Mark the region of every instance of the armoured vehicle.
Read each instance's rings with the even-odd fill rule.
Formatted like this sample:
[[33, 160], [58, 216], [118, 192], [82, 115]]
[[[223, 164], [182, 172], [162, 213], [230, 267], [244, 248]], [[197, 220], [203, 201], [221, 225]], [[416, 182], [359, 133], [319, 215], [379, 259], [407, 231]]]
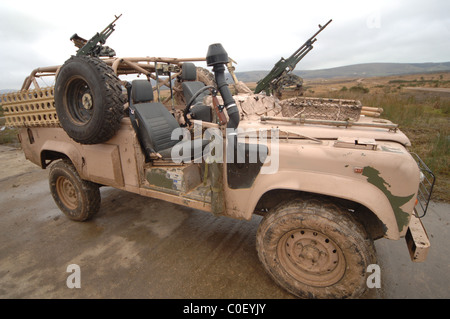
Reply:
[[[102, 50], [100, 39], [84, 54], [74, 55], [61, 66], [37, 68], [25, 80], [21, 91], [3, 95], [1, 99], [8, 126], [19, 127], [19, 138], [26, 158], [44, 169], [49, 168], [50, 191], [57, 205], [68, 218], [77, 221], [89, 220], [100, 210], [100, 187], [108, 186], [223, 216], [247, 220], [254, 214], [263, 216], [256, 235], [257, 253], [268, 274], [282, 287], [300, 298], [357, 298], [367, 290], [368, 266], [376, 263], [374, 240], [384, 238], [395, 240], [406, 238], [413, 262], [425, 261], [430, 244], [420, 218], [426, 212], [433, 181], [432, 173], [417, 156], [408, 152], [409, 140], [394, 123], [365, 115], [359, 101], [320, 99], [301, 97], [280, 101], [276, 97], [253, 93], [241, 81], [234, 84], [237, 93], [233, 95], [225, 79], [225, 68], [231, 61], [221, 44], [210, 45], [206, 57], [196, 58], [110, 57], [110, 50]], [[39, 87], [37, 77], [56, 75], [55, 87]], [[208, 71], [194, 65], [204, 60], [215, 75], [207, 77]], [[123, 77], [140, 73], [144, 78], [129, 81]]]

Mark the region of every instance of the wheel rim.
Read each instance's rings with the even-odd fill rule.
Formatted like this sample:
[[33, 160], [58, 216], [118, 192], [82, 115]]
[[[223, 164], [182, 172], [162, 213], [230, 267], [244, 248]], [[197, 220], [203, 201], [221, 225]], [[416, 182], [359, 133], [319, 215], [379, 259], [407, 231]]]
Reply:
[[343, 277], [346, 268], [346, 264], [343, 253], [339, 246], [329, 237], [320, 232], [309, 229], [297, 229], [285, 234], [278, 243], [277, 252], [281, 265], [295, 280], [311, 286], [320, 287], [325, 287], [330, 286], [336, 283]]
[[75, 77], [69, 81], [67, 85], [66, 90], [64, 97], [64, 104], [67, 109], [67, 113], [71, 118], [72, 122], [79, 125], [83, 125], [87, 123], [92, 119], [94, 111], [94, 101], [93, 94], [88, 84], [83, 78], [79, 77]]
[[68, 208], [72, 210], [76, 209], [78, 205], [78, 198], [75, 186], [73, 184], [69, 179], [63, 176], [59, 176], [56, 181], [56, 190], [62, 203]]

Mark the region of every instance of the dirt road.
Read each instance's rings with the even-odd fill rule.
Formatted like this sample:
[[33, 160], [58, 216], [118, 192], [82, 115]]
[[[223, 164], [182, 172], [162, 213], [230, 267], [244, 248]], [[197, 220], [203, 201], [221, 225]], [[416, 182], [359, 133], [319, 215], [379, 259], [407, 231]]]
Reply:
[[[239, 221], [224, 217], [217, 218], [207, 213], [136, 195], [111, 188], [102, 188], [102, 208], [93, 220], [83, 223], [72, 222], [60, 213], [49, 192], [47, 177], [48, 171], [38, 168], [24, 159], [21, 151], [0, 146], [0, 298], [212, 298], [290, 299], [294, 297], [277, 286], [265, 272], [258, 259], [255, 247], [255, 236], [260, 218], [256, 216], [250, 221]], [[411, 263], [404, 240], [396, 241], [381, 240], [376, 243], [381, 271], [381, 289], [373, 288], [365, 298], [449, 298], [450, 294], [449, 231], [449, 205], [433, 204], [429, 213], [423, 221], [427, 229], [432, 245], [427, 262], [420, 264]], [[68, 266], [78, 264], [80, 272], [80, 288], [68, 289], [67, 280], [72, 273]]]

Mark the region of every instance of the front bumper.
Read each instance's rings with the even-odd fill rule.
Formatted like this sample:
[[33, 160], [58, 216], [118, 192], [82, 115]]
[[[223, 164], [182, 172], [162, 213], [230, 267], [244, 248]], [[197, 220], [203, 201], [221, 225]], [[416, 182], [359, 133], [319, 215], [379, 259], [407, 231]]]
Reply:
[[410, 220], [409, 227], [405, 236], [405, 240], [406, 240], [411, 259], [414, 262], [425, 262], [430, 246], [430, 242], [428, 236], [424, 227], [420, 219], [416, 215], [416, 210], [412, 215]]
[[433, 173], [418, 155], [414, 153], [410, 153], [415, 160], [419, 168], [421, 176], [417, 196], [417, 204], [412, 214], [407, 232], [405, 237], [412, 262], [421, 262], [425, 261], [430, 247], [430, 241], [425, 229], [420, 219], [426, 215], [435, 182], [435, 176]]

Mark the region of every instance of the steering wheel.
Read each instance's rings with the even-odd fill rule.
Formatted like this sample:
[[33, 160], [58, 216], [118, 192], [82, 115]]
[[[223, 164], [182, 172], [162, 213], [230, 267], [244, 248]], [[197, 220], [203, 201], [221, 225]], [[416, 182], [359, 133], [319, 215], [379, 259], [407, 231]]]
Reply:
[[186, 124], [190, 125], [191, 123], [187, 116], [189, 114], [191, 106], [197, 97], [205, 91], [208, 90], [212, 90], [212, 92], [216, 91], [215, 87], [213, 86], [205, 86], [196, 92], [191, 98], [186, 105], [186, 107], [183, 114]]

